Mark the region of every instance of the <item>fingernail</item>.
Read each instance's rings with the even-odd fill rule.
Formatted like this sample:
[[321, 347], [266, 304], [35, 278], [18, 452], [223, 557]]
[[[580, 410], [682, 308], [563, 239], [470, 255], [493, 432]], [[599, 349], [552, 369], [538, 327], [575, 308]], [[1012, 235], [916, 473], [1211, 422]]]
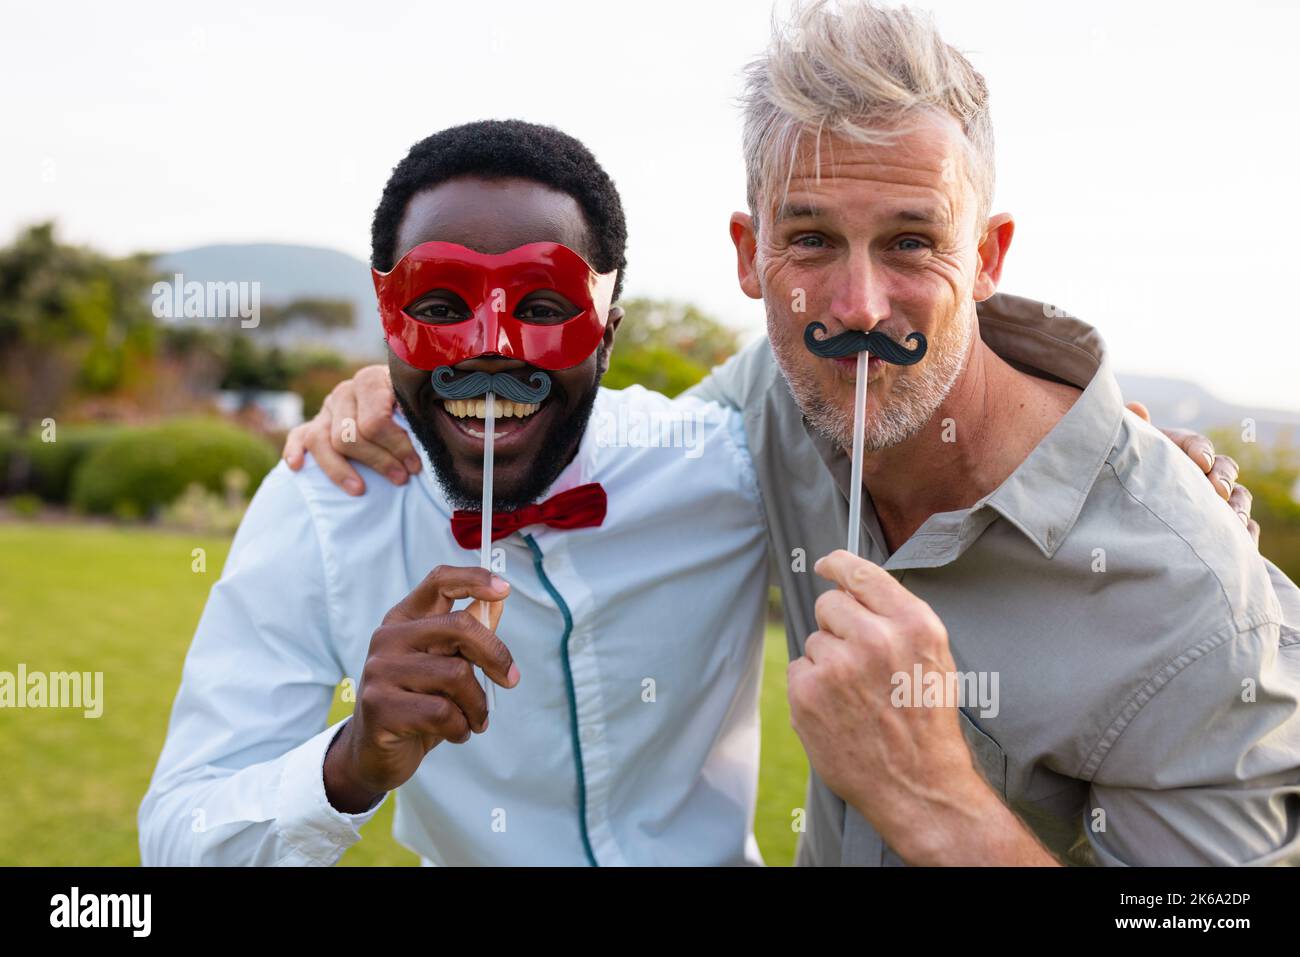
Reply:
[[1237, 513], [1242, 522], [1243, 525], [1249, 527], [1249, 518], [1247, 514], [1243, 511], [1237, 511]]
[[1215, 457], [1211, 451], [1203, 449], [1200, 454], [1206, 465], [1207, 470], [1213, 468]]
[[356, 495], [361, 493], [362, 487], [360, 480], [353, 478], [349, 478], [344, 481], [345, 490], [350, 494]]
[[497, 575], [493, 574], [490, 579], [490, 587], [495, 591], [502, 591], [507, 590], [509, 586], [504, 580]]
[[1224, 476], [1220, 476], [1216, 478], [1218, 483], [1226, 492], [1230, 494], [1232, 490], [1231, 485]]
[[395, 467], [387, 472], [388, 478], [395, 484], [401, 484], [405, 482], [409, 474]]
[[485, 716], [485, 717], [479, 730], [479, 733], [482, 733], [486, 731], [488, 727], [489, 718]]
[[422, 468], [420, 460], [416, 455], [410, 455], [403, 461], [408, 471], [412, 474], [416, 474], [420, 472]]
[[510, 687], [514, 687], [518, 682], [520, 678], [520, 674], [517, 664], [512, 663], [507, 675], [507, 682]]

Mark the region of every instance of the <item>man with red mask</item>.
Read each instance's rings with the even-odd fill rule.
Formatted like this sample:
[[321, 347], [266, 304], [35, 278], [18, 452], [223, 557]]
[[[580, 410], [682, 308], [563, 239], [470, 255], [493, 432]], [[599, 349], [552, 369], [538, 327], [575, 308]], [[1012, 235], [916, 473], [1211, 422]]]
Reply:
[[[394, 833], [428, 864], [759, 864], [752, 830], [758, 754], [757, 710], [767, 578], [761, 505], [738, 414], [701, 401], [676, 403], [640, 388], [614, 392], [598, 388], [618, 326], [626, 231], [614, 185], [582, 144], [551, 128], [514, 121], [475, 123], [442, 131], [416, 145], [394, 171], [374, 217], [372, 262], [401, 424], [418, 438], [417, 478], [358, 498], [342, 493], [315, 463], [295, 473], [283, 465], [264, 480], [245, 517], [190, 649], [164, 749], [138, 818], [145, 864], [332, 864], [390, 792], [399, 790]], [[472, 567], [478, 559], [487, 392], [495, 395], [493, 570]], [[346, 680], [357, 690], [353, 717], [325, 728], [334, 689]], [[593, 415], [603, 422], [635, 422], [640, 434], [668, 440], [630, 442], [588, 426]], [[493, 702], [473, 674], [475, 665], [498, 687]]]

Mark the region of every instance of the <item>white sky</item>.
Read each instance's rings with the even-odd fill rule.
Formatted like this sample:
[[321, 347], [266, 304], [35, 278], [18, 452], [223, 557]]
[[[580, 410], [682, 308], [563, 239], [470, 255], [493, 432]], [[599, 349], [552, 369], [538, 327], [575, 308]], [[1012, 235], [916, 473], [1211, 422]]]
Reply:
[[[119, 253], [224, 242], [282, 241], [335, 247], [367, 259], [370, 216], [388, 173], [413, 142], [446, 125], [486, 117], [518, 117], [556, 125], [587, 143], [618, 183], [630, 227], [628, 293], [690, 299], [752, 334], [761, 328], [761, 307], [737, 290], [726, 219], [744, 200], [736, 98], [741, 68], [768, 37], [768, 0], [597, 2], [246, 3], [223, 3], [5, 3], [0, 24], [0, 243], [29, 221], [56, 216], [66, 237]], [[1001, 289], [1060, 304], [1102, 328], [1122, 370], [1193, 378], [1228, 400], [1300, 408], [1300, 309], [1297, 305], [1300, 138], [1300, 3], [1012, 2], [932, 0], [945, 39], [966, 52], [991, 85], [998, 144], [998, 209], [1014, 212], [1019, 224]]]

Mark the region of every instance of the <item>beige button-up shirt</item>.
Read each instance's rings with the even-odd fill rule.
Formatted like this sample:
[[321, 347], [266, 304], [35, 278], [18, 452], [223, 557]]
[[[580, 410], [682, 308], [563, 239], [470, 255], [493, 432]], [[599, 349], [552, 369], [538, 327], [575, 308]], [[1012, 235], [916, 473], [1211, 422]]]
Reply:
[[[1074, 384], [1084, 390], [1071, 409], [1002, 485], [967, 509], [933, 515], [891, 555], [867, 495], [863, 503], [863, 552], [932, 606], [946, 624], [956, 665], [988, 698], [968, 701], [958, 714], [973, 755], [993, 789], [1062, 862], [1146, 865], [1300, 863], [1300, 590], [1257, 552], [1245, 528], [1192, 463], [1158, 431], [1125, 410], [1099, 334], [1078, 319], [1045, 315], [1043, 304], [1001, 293], [979, 306], [980, 336], [995, 352], [1025, 372]], [[790, 654], [797, 657], [815, 625], [814, 600], [830, 585], [811, 571], [815, 559], [846, 544], [849, 461], [843, 452], [809, 431], [765, 340], [736, 356], [698, 387], [700, 394], [741, 407], [765, 503], [775, 573], [782, 589]], [[829, 790], [813, 771], [797, 863], [883, 865], [902, 863], [865, 819]]]

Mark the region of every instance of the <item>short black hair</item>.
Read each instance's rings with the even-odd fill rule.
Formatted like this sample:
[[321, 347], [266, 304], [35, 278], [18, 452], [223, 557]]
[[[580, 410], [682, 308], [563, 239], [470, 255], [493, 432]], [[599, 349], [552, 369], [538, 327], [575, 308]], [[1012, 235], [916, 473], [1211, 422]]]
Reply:
[[582, 142], [552, 127], [516, 120], [484, 120], [444, 129], [415, 144], [394, 170], [386, 185], [372, 222], [372, 266], [381, 272], [390, 271], [396, 260], [396, 234], [411, 198], [417, 193], [457, 176], [470, 175], [492, 178], [516, 177], [535, 181], [573, 196], [584, 212], [588, 227], [590, 264], [600, 273], [619, 270], [613, 297], [616, 302], [621, 292], [626, 264], [626, 226], [620, 197], [611, 179]]

